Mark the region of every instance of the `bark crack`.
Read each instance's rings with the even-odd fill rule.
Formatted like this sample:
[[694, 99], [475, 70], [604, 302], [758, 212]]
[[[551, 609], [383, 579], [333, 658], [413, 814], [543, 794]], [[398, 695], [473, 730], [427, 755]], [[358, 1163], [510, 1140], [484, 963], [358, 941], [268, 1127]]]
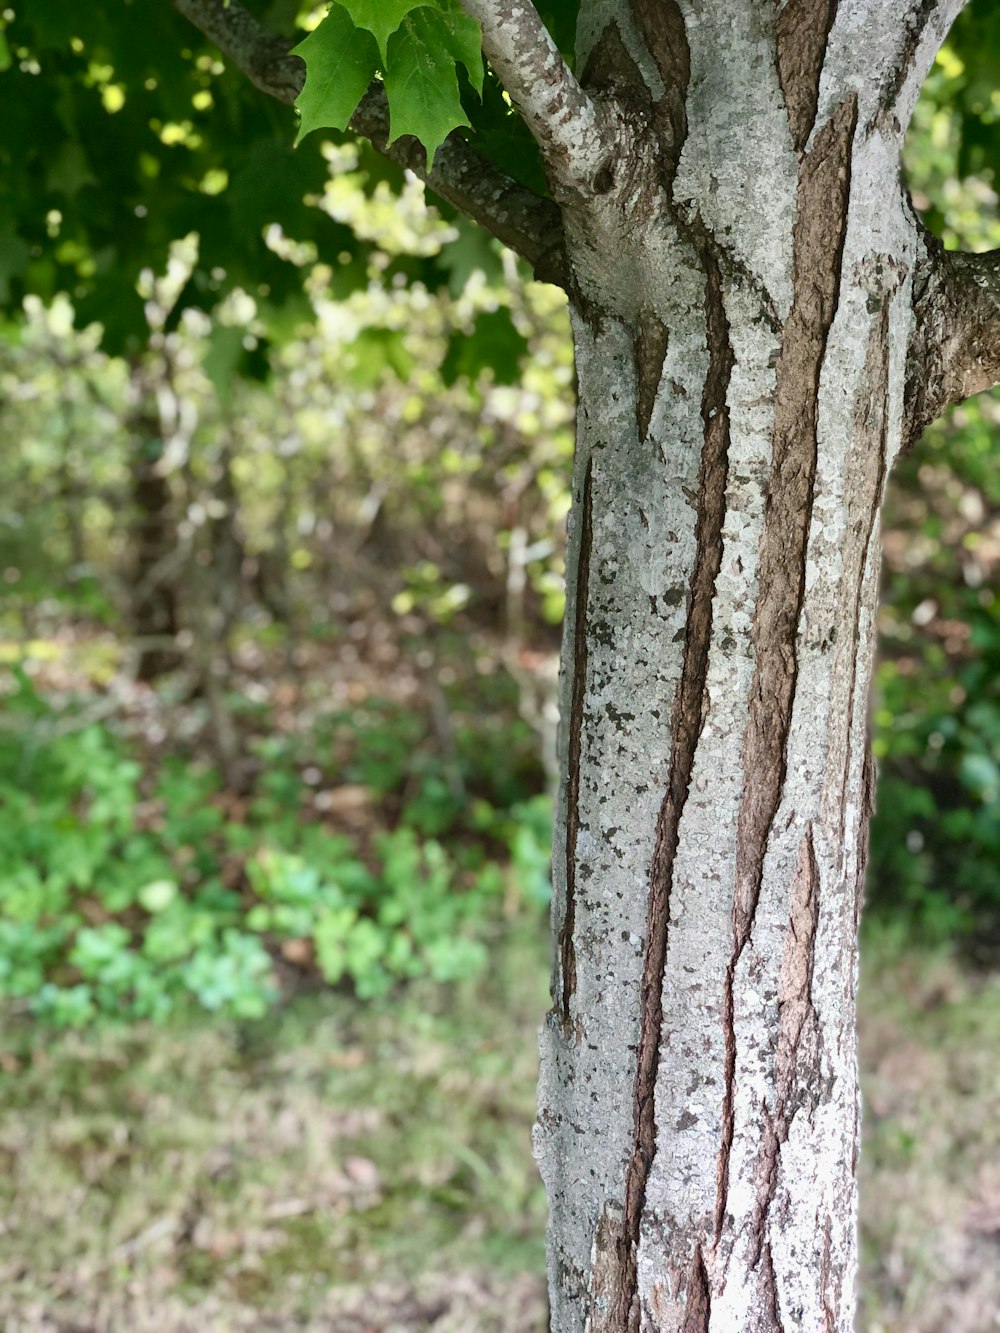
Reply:
[[681, 1333], [708, 1333], [711, 1317], [711, 1289], [702, 1246], [698, 1244], [694, 1253], [688, 1285], [688, 1295], [684, 1321]]
[[[768, 1217], [777, 1192], [781, 1149], [796, 1114], [804, 1108], [810, 1111], [819, 1103], [821, 1091], [815, 1073], [819, 1058], [819, 1023], [813, 1000], [816, 937], [818, 932], [820, 875], [811, 824], [801, 842], [797, 870], [792, 888], [790, 913], [779, 987], [779, 1026], [774, 1065], [775, 1100], [773, 1112], [765, 1112], [767, 1129], [762, 1142], [757, 1170], [758, 1192], [749, 1234], [753, 1250], [750, 1267], [757, 1268], [769, 1247], [767, 1240]], [[800, 1056], [804, 1056], [805, 1070], [800, 1069]], [[767, 1288], [766, 1272], [762, 1268], [762, 1280]]]
[[[734, 361], [723, 297], [720, 264], [704, 231], [700, 238], [706, 280], [705, 305], [709, 365], [702, 397], [703, 444], [700, 469], [695, 562], [690, 589], [684, 658], [675, 709], [668, 782], [659, 816], [650, 874], [645, 952], [640, 1004], [642, 1017], [634, 1095], [634, 1145], [626, 1175], [624, 1214], [616, 1235], [618, 1288], [601, 1323], [592, 1306], [592, 1327], [610, 1333], [635, 1333], [639, 1326], [637, 1255], [648, 1176], [656, 1148], [655, 1093], [662, 1025], [662, 982], [666, 963], [673, 867], [679, 840], [679, 825], [688, 794], [696, 749], [704, 718], [704, 701], [716, 580], [721, 562], [729, 445], [728, 387]], [[707, 1322], [708, 1281], [699, 1247], [697, 1264], [688, 1277], [688, 1310], [702, 1309]], [[691, 1333], [700, 1333], [708, 1322], [684, 1323]]]
[[638, 434], [641, 441], [646, 438], [652, 413], [654, 407], [669, 340], [668, 329], [650, 307], [643, 307], [639, 314], [638, 328], [634, 342], [634, 357], [636, 369], [636, 415]]
[[803, 157], [799, 173], [797, 218], [793, 236], [793, 299], [776, 367], [774, 442], [758, 579], [760, 590], [752, 630], [756, 661], [744, 743], [744, 796], [740, 812], [733, 912], [733, 950], [724, 985], [723, 1014], [726, 1060], [721, 1143], [717, 1166], [716, 1239], [721, 1237], [725, 1220], [730, 1158], [735, 1128], [736, 1038], [735, 1021], [735, 976], [751, 934], [762, 885], [765, 852], [786, 779], [788, 738], [798, 669], [797, 636], [805, 585], [805, 568], [817, 457], [817, 396], [828, 337], [838, 305], [850, 189], [851, 150], [857, 123], [857, 99], [854, 94], [841, 102]]
[[[854, 438], [860, 441], [860, 456], [857, 460], [857, 474], [866, 484], [873, 465], [876, 472], [873, 488], [864, 487], [872, 497], [865, 519], [866, 535], [858, 555], [860, 567], [845, 572], [845, 587], [855, 588], [853, 614], [854, 638], [850, 660], [851, 673], [848, 700], [847, 736], [853, 736], [857, 672], [862, 633], [860, 618], [863, 590], [863, 567], [877, 531], [888, 465], [889, 389], [888, 376], [889, 302], [887, 297], [883, 299], [880, 319], [870, 338], [866, 364], [866, 392], [856, 425]], [[845, 847], [846, 790], [849, 779], [851, 755], [849, 751], [842, 778], [840, 808], [840, 842]], [[862, 811], [863, 827], [867, 825], [867, 811]], [[874, 421], [876, 436], [872, 448], [872, 427]], [[867, 839], [863, 837], [862, 842], [866, 847]]]
[[560, 974], [559, 979], [559, 1014], [564, 1034], [569, 1036], [573, 1030], [571, 1011], [576, 986], [575, 913], [576, 878], [576, 850], [579, 831], [579, 794], [583, 719], [585, 704], [588, 653], [586, 636], [592, 530], [592, 475], [593, 461], [591, 456], [587, 462], [584, 479], [581, 512], [581, 530], [575, 596], [573, 679], [569, 725], [567, 811], [566, 824], [566, 895], [559, 941]]
[[761, 1304], [772, 1322], [770, 1332], [761, 1325], [760, 1333], [783, 1333], [778, 1296], [777, 1279], [770, 1245], [765, 1245], [761, 1265]]
[[836, 16], [838, 0], [788, 0], [775, 22], [775, 38], [778, 73], [787, 111], [791, 136], [797, 152], [803, 152], [815, 122], [818, 104], [820, 79], [830, 33]]
[[831, 1272], [832, 1236], [830, 1218], [825, 1218], [823, 1226], [823, 1251], [820, 1263], [820, 1289], [822, 1293], [823, 1327], [822, 1333], [833, 1333], [837, 1325], [836, 1311], [828, 1299], [827, 1293]]

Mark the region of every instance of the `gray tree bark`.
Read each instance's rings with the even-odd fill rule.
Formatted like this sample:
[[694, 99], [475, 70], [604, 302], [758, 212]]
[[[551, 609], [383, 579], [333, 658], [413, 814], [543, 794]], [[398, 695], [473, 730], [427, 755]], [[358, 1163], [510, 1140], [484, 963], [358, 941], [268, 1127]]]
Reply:
[[[879, 571], [879, 513], [895, 454], [943, 407], [1000, 380], [1000, 264], [997, 256], [948, 256], [923, 232], [899, 180], [902, 140], [923, 79], [962, 0], [581, 0], [574, 72], [561, 59], [530, 0], [462, 0], [482, 26], [484, 52], [540, 146], [552, 198], [534, 197], [452, 135], [428, 176], [413, 140], [387, 146], [381, 85], [370, 88], [351, 124], [568, 290], [573, 317], [580, 396], [563, 665], [561, 781], [554, 852], [555, 1004], [543, 1032], [536, 1151], [550, 1200], [549, 1265], [553, 1333], [843, 1333], [853, 1327], [859, 1122], [854, 1029], [858, 923], [874, 776], [865, 733]], [[291, 101], [303, 71], [235, 0], [173, 0], [263, 89]]]
[[781, 6], [746, 0], [595, 0], [582, 6], [576, 67], [601, 129], [565, 137], [592, 154], [585, 186], [578, 161], [551, 169], [565, 224], [579, 381], [579, 422], [564, 663], [562, 786], [554, 860], [556, 955], [553, 1010], [544, 1031], [536, 1151], [549, 1194], [552, 1327], [557, 1333], [843, 1331], [853, 1328], [859, 1116], [854, 1034], [858, 927], [873, 776], [865, 731], [879, 575], [879, 513], [891, 460], [920, 423], [913, 399], [925, 373], [907, 362], [931, 249], [899, 183], [899, 149], [920, 85], [956, 7], [802, 0]]

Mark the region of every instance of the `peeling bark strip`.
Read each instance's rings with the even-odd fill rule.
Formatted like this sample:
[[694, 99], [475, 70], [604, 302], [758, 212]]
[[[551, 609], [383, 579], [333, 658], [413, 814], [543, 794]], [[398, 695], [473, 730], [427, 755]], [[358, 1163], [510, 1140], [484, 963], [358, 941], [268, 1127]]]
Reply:
[[576, 987], [576, 958], [573, 934], [575, 926], [575, 877], [577, 841], [579, 829], [579, 793], [581, 758], [581, 744], [588, 661], [586, 631], [589, 585], [589, 570], [592, 539], [592, 459], [588, 459], [583, 486], [581, 531], [576, 588], [574, 635], [572, 702], [569, 723], [568, 783], [566, 831], [566, 902], [559, 940], [560, 978], [559, 1012], [564, 1030], [568, 1033], [572, 1028], [571, 1003]]
[[[704, 431], [698, 494], [697, 551], [691, 585], [683, 667], [676, 701], [668, 783], [657, 825], [656, 842], [650, 872], [645, 951], [641, 995], [641, 1027], [634, 1097], [634, 1148], [626, 1176], [624, 1217], [613, 1239], [617, 1253], [616, 1277], [620, 1285], [601, 1310], [592, 1301], [591, 1326], [595, 1333], [637, 1333], [640, 1314], [637, 1290], [637, 1251], [649, 1169], [656, 1149], [655, 1088], [661, 1038], [663, 974], [666, 960], [672, 878], [680, 822], [689, 789], [695, 753], [701, 731], [712, 624], [712, 604], [722, 556], [729, 441], [728, 387], [734, 361], [722, 293], [719, 263], [706, 239], [702, 257], [706, 275], [705, 304], [709, 365], [700, 408]], [[693, 1307], [708, 1309], [708, 1284], [700, 1249], [690, 1278]]]
[[805, 557], [811, 519], [817, 448], [816, 427], [819, 378], [828, 337], [837, 309], [850, 186], [851, 149], [857, 121], [857, 102], [853, 94], [840, 104], [801, 163], [799, 175], [797, 218], [793, 238], [793, 298], [776, 369], [774, 445], [759, 570], [760, 593], [752, 629], [756, 666], [744, 743], [745, 797], [740, 811], [733, 916], [733, 954], [726, 979], [723, 1016], [727, 1052], [723, 1112], [723, 1139], [717, 1165], [716, 1233], [721, 1235], [726, 1209], [730, 1154], [733, 1140], [736, 1051], [732, 987], [737, 965], [749, 937], [760, 892], [767, 841], [781, 797], [787, 766], [786, 750], [797, 672], [796, 640], [805, 583]]
[[776, 19], [775, 31], [778, 72], [787, 110], [790, 130], [797, 152], [803, 150], [814, 125], [818, 102], [820, 77], [830, 31], [835, 20], [838, 0], [789, 0]]

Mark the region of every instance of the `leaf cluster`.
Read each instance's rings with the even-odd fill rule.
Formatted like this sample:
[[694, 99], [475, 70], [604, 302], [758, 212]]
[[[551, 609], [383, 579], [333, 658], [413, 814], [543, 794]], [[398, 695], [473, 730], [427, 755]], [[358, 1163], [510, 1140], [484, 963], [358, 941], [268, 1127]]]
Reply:
[[406, 134], [418, 138], [426, 149], [428, 170], [437, 150], [453, 129], [470, 124], [462, 107], [457, 70], [461, 67], [472, 90], [481, 95], [483, 84], [483, 65], [478, 24], [468, 17], [457, 0], [344, 0], [333, 4], [321, 24], [294, 50], [306, 61], [307, 81], [296, 103], [301, 116], [299, 140], [316, 128], [333, 127], [345, 131], [362, 96], [376, 76], [384, 83], [390, 118], [390, 143]]

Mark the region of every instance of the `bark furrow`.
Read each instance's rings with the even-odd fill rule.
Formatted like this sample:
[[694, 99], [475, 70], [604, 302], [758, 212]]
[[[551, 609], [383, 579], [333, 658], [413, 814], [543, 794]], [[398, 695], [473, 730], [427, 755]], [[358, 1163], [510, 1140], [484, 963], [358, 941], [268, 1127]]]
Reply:
[[673, 860], [676, 854], [679, 826], [689, 789], [694, 758], [702, 726], [716, 578], [720, 567], [728, 466], [729, 424], [727, 394], [733, 361], [719, 265], [707, 240], [702, 245], [706, 276], [705, 309], [709, 365], [701, 403], [704, 442], [700, 471], [695, 565], [688, 600], [687, 636], [674, 719], [668, 782], [659, 817], [650, 875], [641, 998], [642, 1016], [634, 1099], [635, 1139], [625, 1184], [625, 1211], [618, 1246], [623, 1279], [608, 1322], [599, 1326], [611, 1333], [631, 1333], [639, 1327], [636, 1255], [645, 1201], [647, 1175], [656, 1149], [655, 1089], [661, 1039], [663, 975], [667, 952]]
[[775, 37], [778, 73], [788, 113], [789, 127], [796, 150], [800, 152], [804, 149], [815, 121], [819, 95], [819, 82], [829, 34], [835, 20], [838, 0], [788, 0], [776, 20]]
[[638, 329], [634, 342], [637, 387], [636, 396], [636, 419], [639, 438], [645, 439], [659, 386], [662, 368], [666, 355], [669, 341], [668, 330], [655, 311], [645, 306], [640, 312]]
[[857, 119], [857, 102], [852, 96], [841, 103], [803, 159], [799, 174], [798, 211], [793, 240], [793, 299], [776, 368], [773, 454], [760, 560], [760, 593], [752, 627], [756, 665], [744, 745], [745, 795], [740, 813], [733, 915], [733, 951], [726, 977], [723, 1000], [726, 1064], [721, 1147], [717, 1167], [716, 1237], [721, 1235], [725, 1217], [733, 1136], [736, 1062], [734, 979], [751, 932], [760, 892], [767, 841], [781, 799], [787, 767], [787, 745], [797, 671], [797, 637], [805, 585], [805, 558], [811, 520], [817, 451], [817, 403], [820, 372], [838, 301], [850, 189], [851, 150]]
[[571, 1005], [576, 986], [575, 919], [575, 887], [577, 842], [579, 827], [579, 794], [582, 738], [588, 661], [587, 636], [587, 620], [590, 554], [592, 541], [592, 460], [588, 459], [584, 478], [581, 511], [581, 532], [576, 587], [576, 610], [574, 626], [573, 690], [569, 723], [567, 822], [566, 831], [566, 895], [560, 937], [559, 1012], [564, 1029], [568, 1034], [572, 1029]]

